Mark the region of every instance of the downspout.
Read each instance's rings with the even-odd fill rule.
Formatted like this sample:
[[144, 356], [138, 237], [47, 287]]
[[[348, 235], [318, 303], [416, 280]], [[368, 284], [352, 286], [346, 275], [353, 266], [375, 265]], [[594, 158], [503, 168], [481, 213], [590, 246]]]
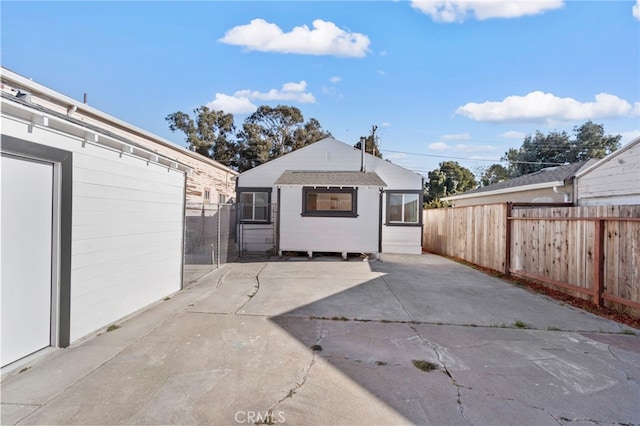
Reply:
[[366, 144], [366, 139], [363, 137], [360, 138], [361, 152], [361, 172], [366, 172], [365, 156]]
[[280, 210], [281, 202], [281, 187], [277, 186], [277, 204], [274, 210], [276, 213], [276, 238], [275, 249], [278, 256], [282, 258], [282, 253], [280, 249], [280, 239], [281, 217], [281, 208]]
[[554, 186], [553, 188], [553, 192], [557, 194], [562, 194], [564, 199], [564, 203], [570, 203], [571, 201], [571, 194], [568, 192], [560, 191], [559, 187], [560, 188], [564, 188], [564, 184], [562, 187], [558, 186]]
[[380, 255], [382, 251], [382, 247], [383, 225], [383, 196], [384, 192], [383, 188], [379, 188], [379, 225], [378, 248], [378, 252], [376, 258], [378, 260], [380, 259]]

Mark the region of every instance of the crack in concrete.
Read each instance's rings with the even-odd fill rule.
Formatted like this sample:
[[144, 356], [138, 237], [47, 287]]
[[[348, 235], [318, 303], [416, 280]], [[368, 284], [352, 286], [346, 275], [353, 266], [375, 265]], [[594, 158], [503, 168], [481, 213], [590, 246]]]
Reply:
[[549, 416], [555, 420], [558, 424], [563, 425], [562, 420], [566, 420], [561, 417], [557, 417], [544, 408], [529, 404], [523, 401], [513, 398], [505, 397], [487, 392], [485, 394], [490, 397], [491, 397], [507, 401], [516, 402], [530, 408], [542, 411]]
[[[312, 351], [311, 359], [308, 365], [303, 369], [302, 380], [290, 389], [286, 395], [275, 402], [270, 407], [267, 411], [267, 419], [269, 420], [273, 419], [273, 413], [277, 406], [283, 402], [288, 399], [293, 398], [294, 394], [304, 386], [307, 382], [307, 378], [311, 368], [315, 365], [316, 361], [316, 352]], [[324, 337], [323, 333], [323, 329], [321, 327], [319, 335], [312, 346], [318, 345]], [[268, 422], [264, 424], [273, 424]]]
[[247, 295], [248, 299], [237, 309], [232, 313], [235, 315], [247, 305], [258, 292], [260, 289], [260, 275], [264, 269], [265, 269], [269, 262], [269, 259], [267, 259], [257, 273], [256, 272], [255, 279], [256, 283], [252, 292]]
[[441, 365], [445, 374], [448, 376], [452, 384], [456, 387], [457, 395], [457, 402], [460, 410], [460, 414], [463, 419], [467, 424], [472, 425], [472, 422], [466, 417], [465, 413], [465, 409], [462, 398], [462, 392], [461, 392], [463, 388], [470, 389], [463, 386], [457, 383], [457, 382], [449, 370], [444, 360], [444, 357], [440, 353], [437, 347], [428, 340], [423, 337], [414, 325], [408, 326], [415, 332], [417, 337], [425, 344], [429, 346], [432, 349]]

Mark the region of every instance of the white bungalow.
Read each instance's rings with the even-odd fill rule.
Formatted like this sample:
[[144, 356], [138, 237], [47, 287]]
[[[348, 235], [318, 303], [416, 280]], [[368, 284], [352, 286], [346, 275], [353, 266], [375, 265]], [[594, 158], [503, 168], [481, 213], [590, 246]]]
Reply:
[[281, 255], [285, 252], [307, 252], [310, 257], [316, 252], [341, 253], [344, 258], [349, 253], [379, 254], [384, 253], [421, 253], [423, 179], [420, 175], [331, 138], [327, 138], [240, 174], [237, 178], [236, 186], [239, 214], [241, 250], [247, 252], [275, 250]]

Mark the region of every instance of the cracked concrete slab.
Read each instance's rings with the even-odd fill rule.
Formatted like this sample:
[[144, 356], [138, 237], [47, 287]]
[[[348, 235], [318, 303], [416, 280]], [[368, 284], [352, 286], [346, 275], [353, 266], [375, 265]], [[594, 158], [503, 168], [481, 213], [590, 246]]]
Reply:
[[[383, 256], [382, 263], [324, 258], [315, 260], [249, 259], [210, 273], [186, 289], [118, 323], [120, 328], [111, 332], [100, 331], [67, 348], [27, 362], [24, 372], [3, 375], [1, 384], [2, 424], [438, 424], [547, 424], [640, 423], [640, 336], [620, 333], [629, 328], [530, 293], [438, 256]], [[437, 369], [425, 373], [413, 366], [413, 360], [430, 361]], [[516, 320], [523, 321], [530, 329], [515, 328]]]

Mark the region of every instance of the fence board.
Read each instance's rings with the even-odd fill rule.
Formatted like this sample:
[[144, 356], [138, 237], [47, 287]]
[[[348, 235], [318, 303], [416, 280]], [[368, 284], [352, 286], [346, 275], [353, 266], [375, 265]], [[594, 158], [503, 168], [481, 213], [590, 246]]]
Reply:
[[514, 205], [510, 225], [510, 241], [506, 242], [507, 230], [506, 208], [504, 204], [424, 210], [424, 250], [463, 259], [468, 262], [503, 272], [506, 260], [506, 247], [510, 248], [510, 272], [519, 272], [529, 277], [536, 277], [559, 288], [564, 285], [564, 291], [575, 296], [590, 299], [589, 292], [594, 292], [595, 230], [599, 220], [604, 222], [603, 266], [604, 284], [603, 295], [607, 306], [623, 309], [635, 308], [634, 313], [640, 314], [640, 257], [640, 206], [539, 207]]

